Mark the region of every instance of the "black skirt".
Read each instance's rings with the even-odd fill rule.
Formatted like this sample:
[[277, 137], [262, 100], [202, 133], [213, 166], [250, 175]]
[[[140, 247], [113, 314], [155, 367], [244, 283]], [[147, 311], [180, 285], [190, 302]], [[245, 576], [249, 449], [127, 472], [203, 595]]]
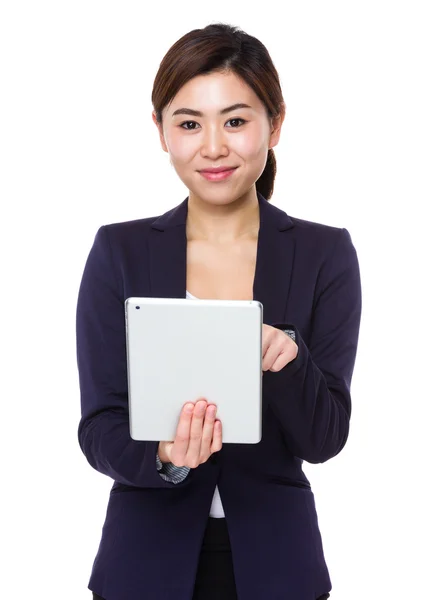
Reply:
[[198, 564], [193, 600], [237, 600], [236, 586], [233, 568], [232, 555], [226, 519], [209, 517], [206, 529]]

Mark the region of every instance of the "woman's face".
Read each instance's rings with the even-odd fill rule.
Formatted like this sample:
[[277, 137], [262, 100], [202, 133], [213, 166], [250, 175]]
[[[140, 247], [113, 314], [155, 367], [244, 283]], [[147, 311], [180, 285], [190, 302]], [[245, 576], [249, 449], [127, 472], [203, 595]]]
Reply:
[[[248, 192], [263, 172], [267, 158], [268, 149], [274, 147], [278, 142], [284, 114], [272, 124], [268, 117], [265, 107], [251, 88], [242, 80], [233, 73], [212, 73], [195, 77], [182, 87], [171, 103], [164, 110], [162, 127], [159, 127], [153, 111], [153, 119], [159, 130], [162, 148], [169, 153], [171, 162], [181, 180], [191, 192], [203, 200], [226, 204]], [[230, 177], [217, 181], [209, 181], [199, 171], [207, 167], [237, 167]], [[242, 103], [248, 106], [233, 109], [221, 115], [221, 111], [233, 105]], [[187, 109], [176, 115], [182, 109]]]

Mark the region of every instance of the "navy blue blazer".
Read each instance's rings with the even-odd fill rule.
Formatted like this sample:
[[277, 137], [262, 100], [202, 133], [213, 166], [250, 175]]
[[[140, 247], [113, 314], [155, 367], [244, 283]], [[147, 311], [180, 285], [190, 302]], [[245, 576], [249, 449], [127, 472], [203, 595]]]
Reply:
[[198, 560], [215, 486], [218, 482], [232, 548], [238, 600], [314, 600], [332, 588], [324, 556], [313, 493], [302, 468], [303, 461], [322, 463], [340, 453], [348, 437], [351, 408], [350, 387], [357, 349], [361, 312], [361, 283], [357, 256], [348, 230], [291, 217], [258, 194], [260, 221], [253, 298], [264, 305], [264, 323], [280, 328], [294, 328], [299, 355], [279, 372], [265, 371], [263, 378], [263, 435], [260, 444], [224, 444], [221, 451], [196, 468], [179, 485], [165, 481], [156, 470], [157, 442], [140, 442], [130, 439], [129, 428], [124, 302], [128, 296], [184, 298], [186, 294], [186, 223], [189, 199], [160, 216], [100, 226], [85, 265], [78, 296], [77, 313], [77, 352], [82, 415], [78, 429], [79, 444], [90, 465], [113, 480], [100, 542], [88, 586], [106, 600], [192, 600]]

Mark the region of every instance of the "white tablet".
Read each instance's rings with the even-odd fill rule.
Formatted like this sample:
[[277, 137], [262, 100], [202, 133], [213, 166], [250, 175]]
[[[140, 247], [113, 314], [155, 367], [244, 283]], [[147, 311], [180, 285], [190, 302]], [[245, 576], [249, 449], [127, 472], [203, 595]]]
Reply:
[[185, 299], [130, 297], [125, 302], [130, 434], [135, 441], [174, 441], [180, 413], [184, 404], [204, 398], [217, 405], [217, 417], [222, 421], [223, 443], [238, 443], [257, 444], [262, 438], [262, 339], [263, 305], [258, 301]]

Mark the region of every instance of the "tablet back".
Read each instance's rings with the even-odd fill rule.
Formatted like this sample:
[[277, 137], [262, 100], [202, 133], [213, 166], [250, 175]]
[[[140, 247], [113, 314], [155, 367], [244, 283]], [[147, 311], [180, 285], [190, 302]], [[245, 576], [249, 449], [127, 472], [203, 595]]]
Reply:
[[195, 402], [201, 398], [217, 405], [217, 416], [222, 422], [223, 442], [255, 444], [261, 440], [262, 432], [262, 338], [263, 306], [259, 301], [156, 298], [130, 297], [125, 303], [130, 429], [131, 438], [143, 441], [174, 441], [181, 408], [187, 401]]

